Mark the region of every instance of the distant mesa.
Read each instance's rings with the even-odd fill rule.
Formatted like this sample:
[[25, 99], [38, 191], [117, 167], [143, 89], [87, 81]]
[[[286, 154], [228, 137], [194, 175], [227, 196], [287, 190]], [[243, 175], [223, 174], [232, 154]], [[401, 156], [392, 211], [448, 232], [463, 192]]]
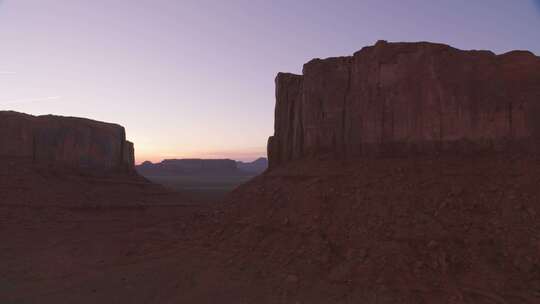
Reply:
[[380, 41], [373, 46], [366, 47], [351, 56], [312, 60], [303, 66], [303, 75], [280, 73], [276, 79], [275, 133], [268, 141], [270, 168], [292, 160], [323, 154], [338, 158], [385, 155], [390, 156], [449, 153], [463, 153], [506, 152], [535, 153], [540, 151], [540, 58], [527, 51], [515, 51], [500, 55], [487, 51], [463, 51], [441, 44], [423, 42], [415, 43], [391, 43]]
[[188, 175], [221, 174], [229, 174], [237, 171], [236, 162], [228, 159], [213, 159], [209, 160], [199, 159], [167, 159], [155, 164], [147, 161], [136, 167], [138, 173], [144, 176], [165, 176]]
[[35, 116], [9, 111], [0, 111], [0, 159], [14, 159], [27, 161], [36, 164], [55, 164], [84, 169], [95, 169], [111, 171], [134, 172], [134, 148], [133, 143], [127, 141], [125, 129], [119, 125], [80, 118], [48, 115], [42, 116]]
[[267, 169], [268, 165], [268, 159], [263, 157], [257, 159], [252, 162], [247, 162], [237, 161], [237, 166], [239, 170], [256, 174], [258, 174], [262, 173]]
[[174, 176], [197, 175], [250, 175], [263, 173], [267, 166], [267, 158], [260, 158], [252, 162], [239, 162], [229, 159], [168, 159], [155, 164], [148, 161], [144, 162], [136, 167], [137, 172], [144, 176]]

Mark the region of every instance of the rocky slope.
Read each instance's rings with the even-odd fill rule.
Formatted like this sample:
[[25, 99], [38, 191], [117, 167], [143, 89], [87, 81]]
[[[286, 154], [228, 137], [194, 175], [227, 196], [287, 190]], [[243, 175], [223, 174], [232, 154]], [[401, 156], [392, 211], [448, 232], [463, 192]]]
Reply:
[[374, 46], [366, 47], [350, 57], [315, 59], [304, 65], [303, 75], [277, 74], [276, 86], [275, 134], [269, 139], [268, 150], [271, 168], [282, 163], [314, 154], [331, 154], [340, 158], [367, 155], [400, 155], [450, 153], [469, 153], [503, 151], [537, 152], [540, 146], [540, 58], [527, 51], [514, 51], [499, 56], [487, 51], [462, 51], [446, 45], [429, 43], [389, 43], [380, 40]]
[[510, 304], [538, 303], [540, 299], [540, 191], [536, 184], [540, 181], [540, 165], [535, 158], [494, 156], [442, 156], [438, 157], [357, 159], [343, 161], [314, 159], [293, 161], [272, 170], [234, 191], [222, 208], [222, 214], [212, 218], [214, 227], [207, 242], [217, 252], [223, 252], [228, 265], [242, 269], [245, 280], [271, 286], [259, 303], [408, 303]]
[[134, 148], [132, 143], [126, 140], [126, 136], [124, 128], [118, 125], [79, 118], [55, 116], [51, 115], [41, 116], [35, 116], [9, 111], [0, 111], [0, 158], [9, 159], [28, 160], [35, 164], [58, 164], [81, 169], [93, 169], [119, 171], [134, 171]]
[[230, 252], [229, 265], [245, 266], [244, 276], [271, 286], [264, 298], [267, 303], [458, 303], [538, 303], [540, 299], [540, 217], [540, 193], [536, 184], [540, 181], [540, 165], [536, 153], [539, 146], [540, 59], [529, 52], [512, 52], [498, 56], [486, 51], [462, 51], [440, 44], [378, 42], [375, 46], [365, 48], [353, 56], [312, 61], [304, 66], [304, 75], [279, 74], [276, 80], [276, 111], [275, 134], [269, 141], [270, 170], [234, 191], [218, 215], [210, 218], [215, 228], [206, 234], [218, 252]]

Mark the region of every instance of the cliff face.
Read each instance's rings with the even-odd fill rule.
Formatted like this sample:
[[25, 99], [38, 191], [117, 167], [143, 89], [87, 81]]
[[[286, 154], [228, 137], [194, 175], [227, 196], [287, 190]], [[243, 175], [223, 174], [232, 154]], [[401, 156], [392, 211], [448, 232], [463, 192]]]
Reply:
[[96, 168], [110, 170], [134, 170], [134, 152], [133, 143], [126, 141], [125, 129], [118, 125], [78, 118], [54, 116], [50, 115], [37, 117], [16, 112], [0, 111], [0, 157], [27, 159], [37, 163], [56, 163], [81, 168]]
[[304, 65], [303, 75], [277, 74], [276, 85], [275, 132], [268, 142], [269, 167], [311, 155], [328, 153], [341, 158], [368, 155], [400, 155], [516, 151], [531, 153], [540, 150], [540, 58], [529, 52], [515, 51], [498, 56], [488, 51], [462, 51], [446, 45], [427, 43], [388, 43], [380, 40], [373, 46], [364, 48], [350, 57], [315, 59]]

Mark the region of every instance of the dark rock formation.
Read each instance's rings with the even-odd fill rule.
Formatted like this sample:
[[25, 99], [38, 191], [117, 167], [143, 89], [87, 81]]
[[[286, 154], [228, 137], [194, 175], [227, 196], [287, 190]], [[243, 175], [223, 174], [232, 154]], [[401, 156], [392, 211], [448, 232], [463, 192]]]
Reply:
[[291, 160], [311, 155], [331, 154], [340, 158], [371, 155], [402, 155], [517, 151], [528, 153], [538, 151], [540, 146], [540, 58], [527, 51], [515, 51], [500, 55], [487, 51], [462, 51], [443, 44], [425, 43], [388, 43], [380, 40], [373, 46], [364, 48], [350, 57], [315, 59], [304, 65], [303, 75], [277, 74], [276, 86], [275, 135], [269, 138], [268, 149], [270, 168]]
[[76, 168], [111, 170], [132, 171], [134, 167], [134, 149], [132, 143], [127, 141], [124, 128], [118, 125], [79, 118], [54, 116], [50, 115], [42, 116], [35, 116], [9, 111], [0, 111], [0, 158], [12, 158], [30, 160], [35, 163], [59, 164]]
[[235, 175], [239, 174], [236, 162], [234, 160], [226, 159], [168, 159], [156, 164], [147, 161], [136, 167], [138, 173], [144, 176], [169, 176], [192, 175]]
[[237, 161], [237, 166], [239, 170], [246, 172], [257, 174], [263, 173], [267, 168], [268, 166], [268, 162], [267, 158], [259, 158], [251, 162], [247, 162]]

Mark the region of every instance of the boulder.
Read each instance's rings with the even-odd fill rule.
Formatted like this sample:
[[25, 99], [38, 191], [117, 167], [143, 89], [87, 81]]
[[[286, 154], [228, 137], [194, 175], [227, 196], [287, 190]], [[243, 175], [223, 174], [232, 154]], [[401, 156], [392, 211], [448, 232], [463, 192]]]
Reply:
[[505, 152], [536, 153], [540, 148], [540, 58], [527, 51], [514, 51], [500, 55], [487, 51], [463, 51], [441, 44], [423, 42], [413, 43], [391, 43], [380, 41], [373, 46], [365, 47], [352, 56], [313, 60], [304, 65], [303, 75], [279, 73], [276, 79], [275, 132], [268, 142], [269, 167], [313, 155], [332, 155], [338, 158], [361, 156], [407, 156], [420, 154]]

